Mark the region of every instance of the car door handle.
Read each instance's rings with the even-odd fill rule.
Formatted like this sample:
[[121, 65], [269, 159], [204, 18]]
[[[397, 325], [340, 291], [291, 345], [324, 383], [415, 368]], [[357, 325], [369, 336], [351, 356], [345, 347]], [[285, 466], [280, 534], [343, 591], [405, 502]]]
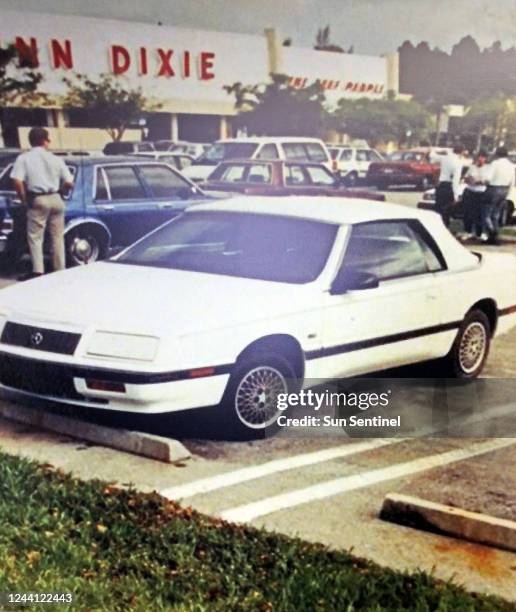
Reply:
[[161, 203], [157, 205], [161, 209], [169, 209], [173, 207], [173, 204], [171, 203]]
[[114, 210], [114, 205], [102, 205], [98, 207], [100, 208], [100, 209], [105, 211], [109, 211]]

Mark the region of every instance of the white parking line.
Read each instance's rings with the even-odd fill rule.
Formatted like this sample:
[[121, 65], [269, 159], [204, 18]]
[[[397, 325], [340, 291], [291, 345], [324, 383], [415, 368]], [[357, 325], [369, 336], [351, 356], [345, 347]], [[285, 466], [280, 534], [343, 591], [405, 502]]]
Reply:
[[325, 482], [305, 488], [295, 490], [258, 501], [229, 509], [220, 513], [220, 517], [229, 521], [240, 522], [247, 522], [262, 516], [278, 511], [376, 484], [469, 458], [488, 452], [500, 449], [516, 443], [516, 438], [498, 438], [487, 442], [477, 444], [464, 448], [429, 456], [403, 463]]
[[405, 438], [381, 438], [373, 440], [343, 445], [322, 450], [271, 461], [266, 463], [216, 475], [166, 489], [159, 492], [164, 497], [176, 500], [181, 499], [231, 486], [280, 472], [311, 465], [375, 449], [380, 447], [402, 442]]

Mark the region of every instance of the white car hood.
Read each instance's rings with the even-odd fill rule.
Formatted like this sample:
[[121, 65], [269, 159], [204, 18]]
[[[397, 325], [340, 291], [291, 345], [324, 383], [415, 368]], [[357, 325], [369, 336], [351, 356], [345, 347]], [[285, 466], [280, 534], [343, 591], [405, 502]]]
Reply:
[[89, 327], [105, 330], [161, 336], [179, 335], [229, 327], [243, 323], [301, 311], [312, 301], [307, 294], [314, 295], [309, 286], [268, 282], [224, 276], [103, 262], [67, 270], [11, 286], [0, 291], [0, 313], [16, 321], [41, 325], [48, 324], [85, 329]]

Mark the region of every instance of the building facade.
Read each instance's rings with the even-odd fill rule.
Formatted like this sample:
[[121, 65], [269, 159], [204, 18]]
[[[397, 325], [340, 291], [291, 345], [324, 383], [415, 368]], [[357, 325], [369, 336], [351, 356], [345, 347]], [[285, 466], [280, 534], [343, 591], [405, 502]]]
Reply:
[[[230, 119], [235, 113], [233, 97], [223, 88], [234, 83], [255, 84], [267, 82], [270, 72], [288, 75], [293, 86], [300, 88], [319, 80], [330, 105], [345, 97], [383, 97], [389, 90], [398, 91], [397, 53], [380, 57], [344, 54], [282, 45], [278, 31], [267, 29], [262, 36], [195, 30], [158, 25], [73, 16], [63, 16], [1, 10], [0, 15], [0, 45], [14, 43], [19, 51], [44, 77], [39, 89], [49, 97], [43, 106], [31, 109], [14, 107], [3, 110], [2, 134], [6, 145], [26, 144], [26, 127], [33, 125], [43, 125], [53, 129], [56, 146], [69, 147], [98, 148], [109, 140], [109, 135], [95, 128], [95, 119], [86, 113], [63, 108], [61, 101], [67, 90], [63, 78], [83, 73], [94, 80], [104, 73], [120, 77], [129, 89], [141, 87], [147, 98], [160, 105], [159, 111], [150, 114], [144, 127], [148, 139], [166, 139], [208, 142], [231, 135]], [[133, 131], [126, 137], [140, 138], [142, 130]]]

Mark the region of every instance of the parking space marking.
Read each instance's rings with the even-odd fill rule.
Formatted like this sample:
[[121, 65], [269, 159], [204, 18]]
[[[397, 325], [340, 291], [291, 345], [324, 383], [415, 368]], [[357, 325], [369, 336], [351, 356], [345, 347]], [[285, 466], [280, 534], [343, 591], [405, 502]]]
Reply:
[[161, 495], [167, 498], [176, 500], [186, 498], [224, 488], [280, 472], [286, 471], [356, 454], [404, 441], [406, 438], [381, 438], [364, 442], [342, 445], [322, 450], [271, 461], [266, 463], [236, 470], [169, 488], [160, 491]]
[[337, 479], [263, 499], [259, 501], [235, 507], [221, 512], [220, 517], [226, 520], [236, 522], [248, 522], [259, 517], [282, 510], [373, 485], [473, 457], [511, 445], [516, 443], [516, 438], [499, 438], [489, 441], [435, 455], [428, 456], [414, 460]]

